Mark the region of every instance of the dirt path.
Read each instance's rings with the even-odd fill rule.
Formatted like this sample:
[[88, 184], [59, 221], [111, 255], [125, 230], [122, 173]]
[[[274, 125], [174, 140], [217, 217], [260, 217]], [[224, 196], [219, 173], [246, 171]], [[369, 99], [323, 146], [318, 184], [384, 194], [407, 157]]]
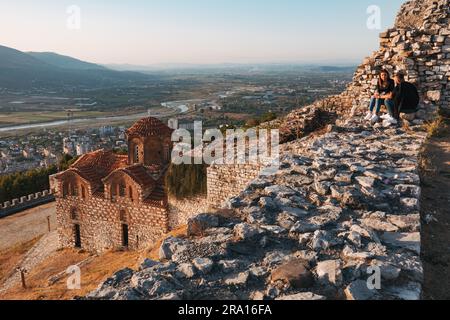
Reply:
[[54, 202], [45, 205], [30, 209], [8, 217], [0, 219], [0, 251], [21, 243], [29, 241], [37, 237], [48, 233], [47, 218], [50, 215], [51, 229], [55, 231], [56, 225], [56, 218], [55, 203]]
[[423, 299], [432, 300], [450, 299], [450, 183], [450, 131], [449, 127], [450, 120], [447, 120], [447, 129], [436, 137], [431, 138], [425, 150], [424, 158], [428, 159], [425, 165], [426, 171], [422, 171], [422, 217], [423, 221], [422, 236], [422, 259], [424, 267], [424, 286]]

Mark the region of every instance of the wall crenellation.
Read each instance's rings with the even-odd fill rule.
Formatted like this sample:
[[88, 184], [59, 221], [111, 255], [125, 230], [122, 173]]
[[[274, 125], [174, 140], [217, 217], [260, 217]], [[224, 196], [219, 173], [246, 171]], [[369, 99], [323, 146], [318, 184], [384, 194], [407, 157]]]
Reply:
[[13, 199], [11, 201], [7, 201], [0, 205], [0, 218], [5, 217], [24, 210], [53, 201], [54, 201], [54, 196], [52, 190], [44, 190], [44, 191], [31, 194], [27, 196], [23, 196], [19, 198]]

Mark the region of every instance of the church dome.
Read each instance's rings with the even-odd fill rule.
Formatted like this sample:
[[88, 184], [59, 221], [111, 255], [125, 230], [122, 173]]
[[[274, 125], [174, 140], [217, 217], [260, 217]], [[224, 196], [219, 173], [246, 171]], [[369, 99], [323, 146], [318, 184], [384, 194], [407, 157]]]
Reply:
[[137, 122], [130, 128], [126, 130], [126, 134], [130, 137], [131, 136], [147, 137], [154, 136], [160, 136], [171, 135], [173, 130], [161, 121], [153, 117], [149, 117], [141, 119]]

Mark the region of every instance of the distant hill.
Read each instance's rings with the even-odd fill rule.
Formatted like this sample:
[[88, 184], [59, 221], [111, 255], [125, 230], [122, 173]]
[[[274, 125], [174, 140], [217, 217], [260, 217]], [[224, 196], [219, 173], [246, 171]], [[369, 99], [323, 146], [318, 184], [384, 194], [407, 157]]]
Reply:
[[107, 68], [72, 58], [52, 53], [33, 53], [29, 54], [10, 48], [4, 46], [0, 46], [0, 88], [18, 89], [19, 90], [33, 88], [48, 88], [79, 87], [96, 88], [126, 85], [143, 82], [153, 79], [152, 76], [136, 72], [121, 72], [107, 69]]
[[83, 61], [67, 56], [61, 55], [51, 52], [27, 52], [27, 54], [37, 59], [46, 63], [60, 68], [78, 70], [107, 70], [107, 68], [96, 64]]
[[49, 67], [44, 63], [34, 58], [34, 57], [22, 52], [8, 47], [0, 46], [0, 68], [21, 68], [25, 67], [36, 68], [41, 68]]

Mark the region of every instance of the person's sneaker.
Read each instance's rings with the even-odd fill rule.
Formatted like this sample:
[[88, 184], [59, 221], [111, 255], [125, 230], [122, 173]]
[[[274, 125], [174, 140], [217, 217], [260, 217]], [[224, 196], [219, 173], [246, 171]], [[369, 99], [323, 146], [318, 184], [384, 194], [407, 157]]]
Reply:
[[390, 121], [384, 120], [382, 124], [382, 125], [384, 128], [388, 128], [389, 127], [393, 125], [389, 122]]
[[388, 118], [387, 118], [383, 121], [383, 125], [384, 127], [388, 127], [392, 125], [397, 125], [398, 123], [398, 121], [394, 118], [391, 116]]
[[379, 118], [377, 115], [373, 115], [370, 119], [370, 121], [372, 125], [378, 122]]
[[389, 118], [391, 116], [389, 114], [385, 114], [379, 117], [384, 120]]
[[394, 118], [391, 116], [389, 116], [389, 117], [385, 119], [387, 121], [394, 125], [398, 124], [398, 121]]
[[364, 120], [368, 120], [367, 121], [371, 119], [372, 117], [372, 113], [370, 112], [365, 116]]

